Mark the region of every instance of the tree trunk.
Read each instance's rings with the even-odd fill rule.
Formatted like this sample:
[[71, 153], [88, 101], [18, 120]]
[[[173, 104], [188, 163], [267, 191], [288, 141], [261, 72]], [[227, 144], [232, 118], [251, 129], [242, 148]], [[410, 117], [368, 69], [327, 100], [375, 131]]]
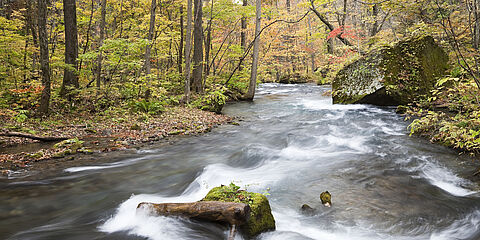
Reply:
[[156, 1], [157, 0], [152, 0], [151, 4], [150, 15], [150, 24], [149, 28], [148, 37], [147, 37], [149, 42], [146, 48], [145, 57], [145, 61], [144, 66], [146, 76], [147, 75], [151, 74], [151, 65], [150, 61], [151, 55], [151, 48], [154, 35], [155, 21]]
[[166, 203], [158, 204], [143, 202], [138, 205], [136, 209], [144, 209], [149, 210], [153, 213], [162, 216], [177, 216], [210, 221], [227, 223], [231, 225], [240, 226], [247, 222], [250, 215], [250, 208], [247, 204], [230, 202], [210, 201], [199, 201], [201, 202], [185, 203]]
[[473, 43], [474, 48], [477, 50], [479, 49], [480, 41], [480, 0], [474, 0], [473, 5], [474, 18], [475, 18], [474, 26]]
[[[27, 25], [27, 29], [29, 29], [32, 36], [34, 46], [38, 48], [38, 42], [36, 26], [38, 26], [36, 23], [34, 16], [34, 9], [32, 0], [28, 0], [26, 1], [27, 7], [27, 12], [26, 17]], [[36, 72], [37, 68], [36, 65], [38, 58], [38, 54], [35, 50], [32, 54], [32, 71]]]
[[[6, 131], [8, 132], [0, 132], [0, 136], [13, 137], [29, 138], [30, 139], [37, 140], [45, 142], [51, 142], [65, 140], [69, 138], [63, 137], [58, 137], [40, 136], [35, 135], [19, 132], [12, 132]], [[39, 0], [39, 2], [43, 1], [47, 1], [45, 0]]]
[[[106, 0], [102, 0], [101, 3], [101, 14], [100, 29], [99, 44], [99, 48], [103, 46], [104, 39], [105, 39], [106, 11]], [[98, 89], [100, 89], [102, 80], [102, 70], [103, 52], [100, 50], [97, 61], [96, 84]]]
[[[94, 10], [95, 0], [92, 0], [91, 3], [91, 10], [89, 18], [88, 26], [87, 28], [85, 45], [84, 45], [82, 54], [85, 54], [89, 46], [90, 36], [92, 22], [93, 18]], [[78, 67], [79, 70], [77, 71], [81, 72], [82, 66], [82, 60], [80, 60]]]
[[260, 35], [261, 17], [261, 0], [256, 0], [256, 18], [255, 25], [256, 23], [255, 32], [255, 37], [253, 49], [253, 53], [252, 66], [250, 80], [248, 91], [246, 97], [246, 99], [251, 100], [253, 100], [255, 92], [257, 76], [257, 71], [259, 52], [260, 42], [260, 38], [259, 33]]
[[40, 52], [41, 72], [43, 89], [40, 101], [39, 112], [40, 114], [44, 115], [48, 113], [50, 97], [51, 93], [51, 89], [50, 71], [49, 62], [48, 39], [46, 27], [47, 21], [47, 0], [38, 0], [38, 28], [39, 32]]
[[66, 96], [69, 91], [69, 88], [72, 87], [78, 88], [79, 86], [78, 77], [76, 72], [74, 71], [78, 69], [77, 63], [78, 53], [78, 38], [77, 27], [76, 4], [76, 0], [63, 0], [64, 13], [65, 33], [65, 62], [69, 67], [65, 68], [64, 72], [63, 81], [60, 93], [61, 96]]
[[344, 0], [343, 3], [343, 8], [342, 17], [340, 25], [343, 27], [345, 26], [346, 19], [347, 15], [347, 6], [348, 0]]
[[374, 20], [369, 33], [369, 36], [372, 37], [376, 35], [378, 31], [378, 27], [379, 23], [377, 18], [378, 16], [379, 11], [378, 6], [377, 4], [374, 4], [372, 8], [372, 16]]
[[286, 0], [286, 6], [287, 12], [290, 12], [291, 7], [290, 0]]
[[183, 51], [184, 33], [184, 25], [183, 10], [183, 6], [182, 4], [179, 8], [180, 18], [180, 40], [178, 50], [178, 62], [177, 60], [179, 74], [182, 74]]
[[120, 29], [119, 38], [122, 38], [123, 30], [123, 2], [125, 1], [121, 0], [120, 5]]
[[311, 51], [310, 55], [311, 61], [311, 68], [313, 74], [315, 71], [315, 51], [313, 49], [314, 45], [313, 44], [312, 33], [311, 20], [310, 15], [307, 19], [309, 35], [310, 39], [310, 47]]
[[190, 89], [191, 67], [191, 58], [190, 58], [192, 43], [192, 0], [187, 0], [187, 19], [185, 42], [185, 48], [184, 52], [185, 56], [185, 89], [185, 99], [188, 104], [189, 101], [190, 93]]
[[202, 81], [203, 59], [203, 41], [202, 12], [202, 0], [194, 0], [194, 29], [193, 33], [194, 37], [194, 49], [193, 60], [194, 64], [193, 71], [193, 83], [194, 91], [198, 93], [203, 93]]
[[[326, 40], [327, 48], [327, 53], [330, 54], [334, 54], [334, 45], [333, 38], [330, 38]], [[326, 31], [329, 32], [329, 30], [326, 26]]]
[[203, 86], [205, 86], [205, 82], [207, 77], [210, 73], [210, 66], [209, 62], [210, 60], [211, 40], [213, 19], [213, 14], [214, 4], [213, 6], [214, 1], [213, 0], [209, 0], [211, 1], [211, 5], [210, 18], [208, 28], [207, 35], [205, 43], [205, 77], [204, 81]]
[[[246, 35], [247, 23], [247, 19], [246, 17], [242, 17], [241, 22], [241, 39], [242, 57], [245, 52], [246, 48]], [[245, 8], [248, 4], [248, 2], [247, 0], [243, 0], [243, 4], [241, 5]], [[241, 64], [238, 70], [241, 71], [242, 71], [243, 67], [243, 64]]]

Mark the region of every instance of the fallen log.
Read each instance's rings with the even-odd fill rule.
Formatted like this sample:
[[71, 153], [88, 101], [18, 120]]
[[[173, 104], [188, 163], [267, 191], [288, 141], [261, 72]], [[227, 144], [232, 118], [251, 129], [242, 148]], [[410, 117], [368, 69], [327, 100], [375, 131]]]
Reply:
[[12, 132], [9, 131], [5, 132], [0, 132], [0, 136], [13, 137], [29, 138], [30, 139], [37, 140], [41, 141], [46, 142], [60, 141], [68, 139], [67, 137], [61, 137], [43, 136], [39, 136], [31, 134], [19, 132]]
[[250, 215], [250, 206], [246, 204], [242, 203], [211, 201], [200, 201], [202, 202], [182, 203], [165, 203], [157, 204], [145, 202], [140, 203], [137, 207], [137, 209], [148, 209], [153, 213], [162, 216], [177, 216], [195, 219], [206, 220], [216, 222], [221, 222], [230, 224], [232, 226], [240, 226], [247, 222]]

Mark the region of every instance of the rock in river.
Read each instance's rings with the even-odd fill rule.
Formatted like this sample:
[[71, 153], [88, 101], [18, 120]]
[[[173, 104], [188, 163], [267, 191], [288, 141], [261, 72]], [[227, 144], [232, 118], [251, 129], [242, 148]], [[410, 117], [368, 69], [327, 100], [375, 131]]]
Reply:
[[448, 66], [448, 56], [442, 48], [437, 44], [431, 36], [422, 36], [401, 41], [397, 43], [392, 47], [385, 47], [372, 51], [361, 58], [346, 66], [338, 72], [332, 83], [333, 95], [333, 102], [342, 104], [361, 103], [379, 105], [396, 105], [409, 103], [417, 99], [422, 96], [428, 95], [430, 91], [434, 86], [437, 78], [443, 76]]
[[251, 209], [250, 216], [246, 224], [241, 227], [241, 232], [248, 237], [253, 237], [261, 233], [275, 229], [275, 222], [268, 200], [265, 195], [258, 193], [248, 192], [240, 189], [231, 183], [230, 186], [223, 186], [212, 188], [202, 201], [213, 201], [236, 202], [240, 202], [248, 204]]

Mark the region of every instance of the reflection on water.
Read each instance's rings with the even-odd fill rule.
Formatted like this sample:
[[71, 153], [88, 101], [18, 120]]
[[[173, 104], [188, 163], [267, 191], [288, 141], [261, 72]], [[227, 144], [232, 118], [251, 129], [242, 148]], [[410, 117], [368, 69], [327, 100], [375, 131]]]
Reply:
[[[181, 219], [149, 216], [135, 211], [138, 202], [186, 202], [199, 200], [213, 187], [233, 181], [249, 190], [261, 192], [271, 188], [269, 197], [278, 230], [260, 235], [258, 239], [477, 239], [480, 235], [480, 197], [478, 186], [460, 176], [473, 168], [471, 160], [460, 157], [454, 152], [420, 139], [408, 137], [405, 122], [390, 108], [380, 108], [367, 105], [332, 105], [330, 99], [320, 94], [329, 88], [311, 85], [288, 85], [266, 84], [260, 87], [258, 95], [253, 103], [238, 103], [226, 107], [225, 113], [244, 117], [240, 126], [223, 126], [206, 135], [181, 139], [175, 144], [132, 152], [98, 155], [95, 163], [80, 167], [64, 167], [61, 173], [41, 180], [12, 180], [1, 183], [0, 208], [0, 238], [23, 239], [224, 239], [228, 230], [225, 226]], [[326, 190], [332, 193], [333, 207], [322, 208], [318, 194]], [[317, 209], [314, 215], [302, 215], [298, 208], [306, 203]]]

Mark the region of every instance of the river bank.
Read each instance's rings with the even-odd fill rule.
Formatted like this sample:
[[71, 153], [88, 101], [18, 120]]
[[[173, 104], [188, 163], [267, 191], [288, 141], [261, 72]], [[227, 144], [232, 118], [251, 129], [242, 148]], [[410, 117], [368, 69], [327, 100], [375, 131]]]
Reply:
[[[442, 146], [431, 144], [423, 138], [408, 136], [407, 123], [392, 107], [377, 107], [370, 105], [333, 105], [330, 97], [321, 95], [330, 88], [326, 86], [264, 84], [259, 86], [255, 102], [242, 102], [226, 105], [222, 112], [229, 116], [239, 116], [242, 120], [238, 126], [225, 124], [198, 136], [173, 137], [174, 143], [159, 143], [136, 149], [81, 156], [82, 165], [66, 160], [55, 166], [57, 159], [39, 164], [50, 169], [32, 177], [13, 178], [0, 182], [1, 193], [0, 198], [0, 239], [225, 239], [229, 229], [217, 224], [136, 214], [136, 207], [141, 202], [169, 203], [174, 202], [193, 202], [202, 199], [213, 187], [233, 182], [248, 191], [261, 193], [267, 191], [277, 230], [260, 235], [259, 239], [347, 239], [357, 240], [414, 239], [477, 239], [480, 235], [480, 189], [477, 184], [464, 178], [478, 164], [469, 157]], [[332, 195], [332, 208], [326, 208], [321, 205], [319, 194], [327, 189]], [[305, 203], [318, 210], [312, 215], [303, 215], [300, 208]]]
[[27, 170], [34, 165], [45, 164], [52, 159], [60, 159], [73, 160], [80, 154], [88, 154], [135, 148], [156, 142], [163, 141], [168, 142], [173, 136], [186, 135], [194, 135], [206, 132], [219, 125], [233, 122], [233, 118], [228, 116], [186, 107], [177, 106], [167, 108], [163, 113], [156, 115], [137, 114], [126, 112], [112, 112], [95, 115], [82, 114], [62, 116], [55, 115], [42, 119], [27, 119], [20, 123], [13, 117], [4, 112], [0, 116], [1, 123], [0, 132], [19, 132], [37, 136], [46, 136], [69, 139], [64, 141], [43, 142], [26, 138], [0, 136], [0, 175], [9, 176], [16, 171]]

